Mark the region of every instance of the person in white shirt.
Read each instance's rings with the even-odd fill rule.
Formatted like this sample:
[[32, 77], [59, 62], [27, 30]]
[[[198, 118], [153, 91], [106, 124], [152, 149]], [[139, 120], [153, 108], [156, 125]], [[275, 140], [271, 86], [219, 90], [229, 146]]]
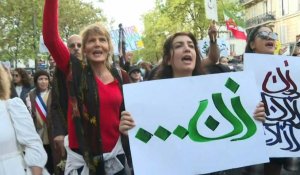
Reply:
[[46, 152], [43, 148], [42, 143], [40, 138], [36, 132], [34, 126], [33, 121], [25, 105], [20, 98], [16, 98], [10, 99], [10, 85], [11, 85], [8, 73], [4, 69], [0, 63], [0, 130], [2, 134], [0, 134], [0, 174], [3, 175], [23, 175], [28, 174], [37, 175], [48, 174], [45, 170], [43, 173], [43, 168], [46, 162], [47, 158]]

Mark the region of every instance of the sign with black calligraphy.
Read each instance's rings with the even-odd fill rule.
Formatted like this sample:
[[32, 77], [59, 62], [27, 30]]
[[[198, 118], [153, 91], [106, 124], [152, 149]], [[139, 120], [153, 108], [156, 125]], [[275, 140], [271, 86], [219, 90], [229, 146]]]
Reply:
[[298, 88], [300, 85], [299, 69], [300, 65], [300, 61], [299, 57], [281, 56], [257, 54], [245, 54], [245, 70], [254, 70], [256, 75], [257, 84], [261, 93], [261, 99], [265, 104], [267, 120], [264, 124], [264, 127], [266, 135], [266, 143], [270, 153], [270, 157], [300, 157], [300, 91]]
[[264, 137], [262, 123], [253, 119], [253, 113], [260, 99], [259, 93], [256, 86], [253, 73], [245, 72], [239, 72], [235, 73], [229, 73], [160, 80], [124, 85], [124, 94], [126, 110], [130, 112], [135, 121], [136, 125], [129, 133], [130, 144], [135, 172], [138, 175], [164, 175], [168, 174], [177, 175], [188, 175], [209, 173], [223, 170], [267, 162], [268, 159]]
[[[220, 54], [220, 56], [227, 57], [229, 56], [230, 52], [230, 46], [228, 40], [224, 38], [217, 38], [217, 43], [219, 48]], [[206, 58], [208, 55], [210, 45], [210, 41], [209, 38], [204, 38], [206, 39], [200, 40], [198, 42], [198, 46], [200, 53], [202, 56], [202, 57]]]

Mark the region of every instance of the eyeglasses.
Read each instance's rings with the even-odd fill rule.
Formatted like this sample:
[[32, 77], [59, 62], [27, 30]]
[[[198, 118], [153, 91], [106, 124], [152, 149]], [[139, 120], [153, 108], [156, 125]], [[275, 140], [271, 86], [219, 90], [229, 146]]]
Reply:
[[81, 48], [82, 44], [80, 43], [72, 43], [67, 46], [70, 48], [75, 48], [77, 45], [77, 48]]
[[272, 39], [273, 40], [277, 40], [278, 38], [278, 37], [277, 33], [264, 31], [260, 31], [262, 32], [258, 32], [256, 36], [262, 39], [267, 40]]

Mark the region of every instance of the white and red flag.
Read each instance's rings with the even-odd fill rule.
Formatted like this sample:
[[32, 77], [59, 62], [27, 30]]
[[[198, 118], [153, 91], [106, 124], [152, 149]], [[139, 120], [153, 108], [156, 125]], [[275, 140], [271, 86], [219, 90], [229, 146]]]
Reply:
[[245, 31], [244, 26], [244, 22], [240, 20], [235, 16], [228, 11], [226, 10], [224, 10], [224, 17], [227, 28], [227, 30], [230, 30], [235, 38], [238, 39], [247, 40], [246, 32]]

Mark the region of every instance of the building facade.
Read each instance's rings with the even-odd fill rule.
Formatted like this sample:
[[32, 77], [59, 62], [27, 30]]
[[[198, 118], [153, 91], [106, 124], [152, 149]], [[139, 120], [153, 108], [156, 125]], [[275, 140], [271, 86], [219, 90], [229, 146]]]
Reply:
[[240, 0], [241, 5], [245, 7], [245, 12], [246, 28], [247, 32], [251, 31], [254, 27], [262, 25], [266, 25], [272, 28], [274, 32], [278, 33], [279, 39], [283, 47], [287, 46], [287, 51], [285, 54], [289, 54], [293, 51], [296, 40], [297, 42], [300, 38], [300, 0]]

